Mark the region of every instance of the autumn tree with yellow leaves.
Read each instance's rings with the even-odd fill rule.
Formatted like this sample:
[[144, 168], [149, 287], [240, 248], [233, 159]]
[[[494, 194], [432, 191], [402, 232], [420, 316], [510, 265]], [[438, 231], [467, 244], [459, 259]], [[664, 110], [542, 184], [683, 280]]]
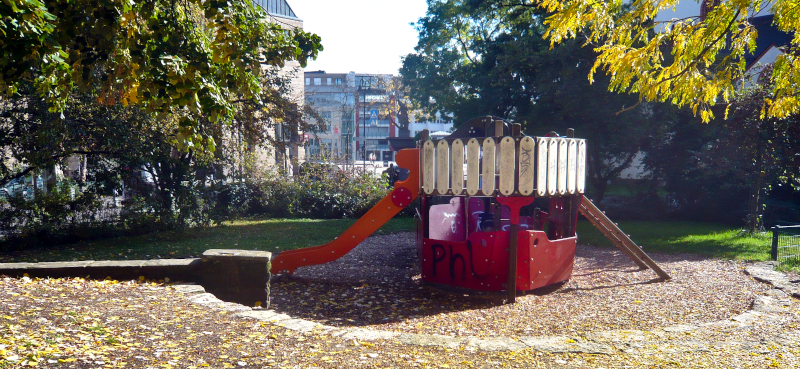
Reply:
[[745, 56], [755, 50], [758, 33], [749, 18], [769, 11], [773, 11], [775, 27], [783, 31], [794, 34], [792, 42], [775, 61], [771, 77], [771, 92], [763, 102], [761, 117], [783, 118], [800, 112], [800, 56], [796, 53], [800, 45], [800, 2], [793, 0], [777, 0], [771, 3], [758, 0], [733, 0], [708, 2], [704, 5], [709, 9], [704, 16], [655, 21], [656, 15], [677, 5], [680, 0], [638, 0], [631, 2], [620, 0], [599, 1], [585, 0], [522, 0], [529, 6], [538, 6], [551, 13], [544, 22], [547, 29], [545, 35], [553, 45], [580, 36], [599, 53], [589, 77], [601, 70], [611, 76], [609, 90], [639, 94], [640, 100], [669, 102], [681, 106], [689, 106], [707, 122], [714, 118], [712, 106], [730, 103], [737, 91], [744, 87], [745, 67]]

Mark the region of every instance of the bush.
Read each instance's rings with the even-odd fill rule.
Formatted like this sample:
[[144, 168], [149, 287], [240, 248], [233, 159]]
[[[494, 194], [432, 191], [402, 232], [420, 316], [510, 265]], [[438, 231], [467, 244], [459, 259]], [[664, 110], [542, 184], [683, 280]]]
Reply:
[[279, 218], [294, 217], [327, 219], [356, 218], [364, 214], [389, 192], [386, 186], [387, 180], [363, 173], [352, 173], [339, 170], [338, 167], [328, 167], [320, 165], [305, 165], [299, 176], [289, 177], [276, 172], [271, 172], [256, 180], [228, 183], [218, 192], [215, 213], [220, 219], [228, 219], [246, 216], [263, 216]]
[[76, 188], [75, 184], [69, 181], [63, 181], [46, 193], [36, 190], [32, 199], [26, 199], [21, 193], [7, 198], [7, 204], [0, 206], [0, 229], [4, 230], [5, 241], [26, 244], [37, 244], [53, 242], [64, 242], [75, 241], [93, 234], [99, 228], [113, 229], [114, 225], [107, 225], [108, 211], [102, 207], [99, 198], [91, 193], [80, 193]]
[[3, 247], [56, 244], [166, 230], [182, 229], [206, 225], [225, 220], [251, 216], [319, 218], [329, 219], [361, 217], [389, 192], [385, 179], [362, 173], [350, 173], [329, 169], [322, 170], [305, 170], [301, 176], [288, 177], [272, 172], [257, 180], [213, 183], [208, 185], [200, 181], [181, 181], [168, 191], [159, 191], [151, 187], [137, 191], [119, 207], [100, 194], [108, 192], [98, 188], [88, 188], [82, 193], [72, 181], [64, 181], [46, 193], [37, 190], [33, 199], [26, 199], [19, 195], [10, 197], [0, 204], [0, 227]]
[[104, 183], [96, 182], [81, 191], [73, 181], [65, 180], [46, 191], [36, 190], [32, 198], [27, 199], [20, 194], [8, 198], [6, 204], [0, 204], [0, 230], [3, 230], [1, 242], [3, 246], [28, 246], [67, 243], [163, 230], [172, 230], [207, 225], [220, 218], [213, 212], [217, 194], [213, 187], [205, 187], [195, 182], [183, 182], [167, 193], [171, 201], [167, 205], [163, 200], [164, 194], [154, 190], [138, 194], [118, 205], [115, 197], [105, 196], [115, 191], [104, 187]]
[[301, 175], [291, 178], [274, 176], [261, 181], [258, 185], [260, 196], [258, 205], [267, 215], [275, 217], [296, 217], [329, 219], [346, 218], [357, 218], [364, 214], [388, 193], [385, 180], [363, 173], [350, 173], [338, 170], [307, 170]]

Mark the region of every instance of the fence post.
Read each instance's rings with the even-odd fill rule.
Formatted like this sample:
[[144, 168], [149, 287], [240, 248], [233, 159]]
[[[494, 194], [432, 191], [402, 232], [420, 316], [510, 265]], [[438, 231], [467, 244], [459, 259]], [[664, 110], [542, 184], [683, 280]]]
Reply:
[[770, 229], [772, 229], [772, 238], [771, 259], [773, 260], [777, 260], [778, 254], [778, 248], [779, 232], [779, 228], [778, 226], [774, 226]]

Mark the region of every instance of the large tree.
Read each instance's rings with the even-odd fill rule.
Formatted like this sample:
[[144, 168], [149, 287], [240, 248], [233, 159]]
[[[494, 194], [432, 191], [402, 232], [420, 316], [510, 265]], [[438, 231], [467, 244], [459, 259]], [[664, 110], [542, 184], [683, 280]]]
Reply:
[[26, 82], [34, 85], [37, 95], [45, 98], [52, 111], [63, 111], [74, 88], [97, 91], [96, 101], [107, 104], [139, 105], [151, 112], [179, 117], [178, 142], [190, 146], [209, 146], [213, 149], [214, 143], [201, 126], [233, 122], [235, 107], [231, 101], [240, 96], [257, 99], [264, 95], [259, 80], [263, 68], [279, 68], [293, 60], [305, 65], [307, 59], [316, 56], [321, 47], [318, 36], [297, 29], [289, 30], [269, 21], [265, 11], [248, 0], [236, 1], [192, 0], [182, 1], [160, 0], [64, 0], [58, 1], [10, 0], [0, 3], [0, 92], [4, 98], [12, 98]]
[[590, 80], [597, 71], [604, 71], [611, 76], [609, 90], [637, 94], [641, 100], [670, 102], [679, 106], [690, 106], [706, 123], [714, 117], [712, 107], [720, 103], [729, 104], [743, 82], [746, 71], [745, 56], [754, 51], [758, 34], [750, 19], [756, 15], [774, 12], [774, 25], [780, 30], [795, 34], [792, 41], [774, 63], [770, 96], [763, 101], [765, 107], [759, 112], [762, 117], [783, 118], [800, 112], [800, 56], [797, 52], [800, 47], [800, 8], [796, 0], [782, 0], [702, 1], [708, 10], [706, 15], [656, 22], [655, 17], [659, 12], [673, 8], [680, 0], [635, 1], [611, 0], [607, 1], [577, 0], [504, 0], [500, 2], [520, 4], [531, 7], [539, 6], [552, 13], [544, 22], [547, 27], [546, 35], [553, 45], [574, 38], [582, 38], [599, 53], [589, 76]]
[[503, 117], [526, 114], [536, 93], [530, 80], [531, 73], [519, 74], [519, 67], [532, 64], [529, 59], [547, 46], [541, 39], [543, 29], [537, 24], [540, 17], [536, 9], [510, 9], [498, 7], [490, 1], [462, 0], [458, 1], [428, 1], [428, 12], [417, 24], [419, 40], [414, 53], [404, 57], [401, 74], [412, 99], [422, 108], [431, 113], [438, 111], [452, 113], [458, 123], [473, 117], [490, 114]]
[[578, 42], [567, 42], [552, 49], [542, 38], [545, 29], [540, 22], [544, 17], [542, 12], [534, 7], [483, 0], [451, 0], [447, 1], [429, 1], [428, 13], [417, 24], [420, 36], [416, 52], [405, 57], [401, 73], [412, 98], [423, 108], [430, 112], [441, 111], [454, 113], [457, 124], [473, 117], [490, 114], [523, 123], [526, 133], [541, 135], [553, 130], [563, 134], [567, 128], [575, 128], [579, 136], [589, 139], [589, 180], [594, 198], [601, 201], [607, 185], [631, 164], [636, 154], [648, 146], [663, 120], [672, 115], [660, 104], [637, 104], [636, 97], [608, 92], [602, 84], [591, 85], [586, 78], [596, 54]]

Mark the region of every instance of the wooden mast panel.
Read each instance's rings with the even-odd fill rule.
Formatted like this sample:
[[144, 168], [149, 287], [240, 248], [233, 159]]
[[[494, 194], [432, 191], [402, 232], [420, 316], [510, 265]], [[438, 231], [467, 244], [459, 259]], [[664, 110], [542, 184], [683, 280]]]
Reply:
[[451, 148], [451, 189], [454, 195], [461, 195], [464, 189], [464, 147], [462, 139], [457, 139], [453, 141]]
[[490, 196], [494, 195], [495, 189], [495, 164], [496, 147], [494, 139], [488, 136], [483, 142], [483, 148], [482, 152], [483, 156], [482, 161], [482, 169], [481, 191], [486, 196]]
[[530, 137], [525, 136], [520, 140], [518, 162], [518, 189], [520, 194], [524, 196], [530, 196], [534, 190], [534, 173], [535, 141]]
[[432, 141], [428, 140], [423, 144], [422, 157], [422, 186], [423, 192], [427, 195], [433, 195], [435, 188], [434, 162], [435, 154], [435, 149]]
[[499, 190], [502, 195], [507, 196], [511, 196], [515, 190], [515, 159], [516, 153], [515, 146], [515, 140], [511, 137], [504, 137], [500, 143], [499, 180]]
[[472, 137], [467, 144], [467, 194], [470, 196], [474, 196], [478, 194], [480, 181], [480, 146], [478, 140]]
[[449, 147], [446, 140], [441, 140], [437, 142], [436, 155], [436, 189], [439, 194], [446, 194], [449, 189]]

